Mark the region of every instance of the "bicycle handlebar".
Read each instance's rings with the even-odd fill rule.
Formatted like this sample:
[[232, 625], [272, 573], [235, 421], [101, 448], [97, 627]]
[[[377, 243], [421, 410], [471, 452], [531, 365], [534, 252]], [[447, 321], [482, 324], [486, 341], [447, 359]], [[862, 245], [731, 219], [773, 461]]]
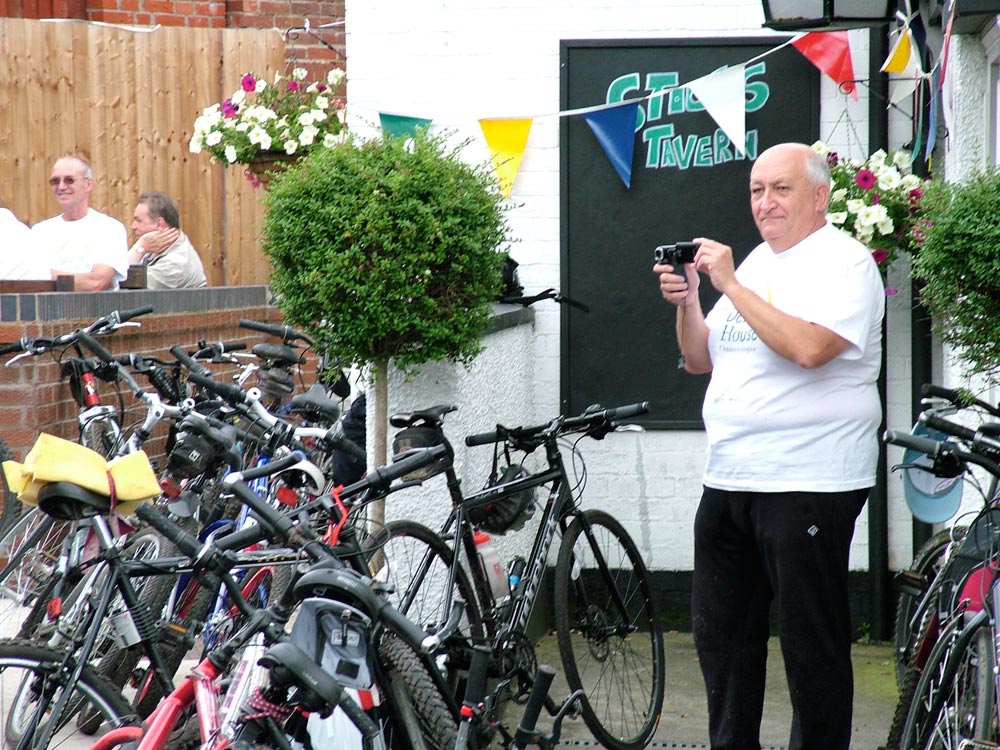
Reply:
[[247, 396], [245, 392], [237, 386], [218, 382], [208, 374], [192, 370], [188, 373], [190, 381], [211, 391], [225, 400], [235, 404], [247, 404]]
[[472, 447], [499, 442], [512, 437], [519, 439], [528, 439], [550, 431], [557, 435], [580, 431], [587, 431], [597, 427], [611, 429], [616, 421], [644, 414], [649, 412], [649, 402], [641, 402], [619, 407], [604, 409], [594, 407], [575, 417], [558, 417], [543, 425], [529, 427], [507, 428], [500, 426], [494, 431], [470, 435], [465, 438], [465, 446]]
[[309, 346], [313, 346], [313, 340], [307, 335], [287, 325], [280, 325], [246, 319], [241, 319], [237, 322], [239, 327], [260, 332], [269, 334], [282, 339], [286, 343], [297, 340], [301, 340]]
[[945, 399], [957, 408], [962, 409], [974, 406], [983, 410], [996, 417], [1000, 417], [1000, 408], [957, 390], [948, 388], [931, 383], [924, 383], [921, 389], [922, 394], [929, 397]]
[[1000, 477], [1000, 464], [977, 452], [964, 450], [958, 445], [922, 436], [917, 436], [910, 433], [891, 430], [887, 430], [883, 437], [884, 442], [889, 443], [923, 453], [936, 460], [949, 454], [962, 461], [978, 465], [996, 477]]

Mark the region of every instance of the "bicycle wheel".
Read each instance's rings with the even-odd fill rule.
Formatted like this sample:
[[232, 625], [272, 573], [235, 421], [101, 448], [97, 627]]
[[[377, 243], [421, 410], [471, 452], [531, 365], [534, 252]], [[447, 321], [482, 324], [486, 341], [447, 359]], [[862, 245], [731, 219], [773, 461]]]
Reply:
[[908, 569], [896, 579], [904, 581], [912, 578], [917, 585], [902, 587], [898, 595], [894, 627], [894, 651], [897, 685], [901, 688], [915, 651], [916, 642], [934, 611], [934, 605], [925, 608], [921, 622], [912, 622], [915, 614], [928, 590], [928, 586], [934, 581], [944, 561], [944, 556], [950, 543], [963, 539], [968, 530], [966, 526], [957, 526], [952, 529], [944, 529], [935, 534], [920, 547]]
[[457, 722], [426, 666], [407, 644], [393, 635], [386, 633], [380, 640], [378, 651], [388, 685], [388, 703], [389, 728], [388, 747], [400, 750], [433, 750], [452, 746], [457, 732]]
[[[390, 601], [411, 620], [429, 632], [439, 629], [447, 619], [448, 612], [444, 610], [450, 571], [454, 557], [453, 551], [441, 536], [425, 526], [412, 521], [400, 520], [386, 524], [386, 542], [381, 548], [385, 563], [382, 569], [375, 574], [376, 578], [383, 579], [391, 586]], [[484, 628], [474, 589], [464, 569], [459, 566], [455, 571], [455, 587], [448, 600], [462, 599], [466, 604], [466, 612], [458, 634], [468, 643], [469, 639], [484, 637]]]
[[[5, 533], [16, 521], [20, 516], [24, 507], [16, 494], [10, 491], [7, 482], [5, 473], [0, 469], [0, 486], [2, 506], [0, 510], [0, 534]], [[14, 458], [5, 441], [0, 437], [0, 463]]]
[[71, 525], [67, 522], [55, 521], [34, 507], [19, 518], [0, 539], [0, 599], [5, 600], [0, 603], [0, 636], [9, 637], [13, 635], [28, 612], [25, 608], [31, 604], [50, 579], [55, 562], [58, 558], [61, 544]]
[[[128, 705], [112, 685], [90, 668], [84, 668], [78, 682], [71, 687], [67, 683], [70, 670], [64, 668], [71, 655], [21, 641], [7, 640], [0, 643], [0, 748], [15, 748], [23, 739], [23, 747], [39, 750], [71, 741], [76, 734], [75, 726], [69, 721], [83, 707], [100, 717], [100, 724], [109, 728], [123, 725], [135, 718]], [[42, 740], [45, 733], [51, 734], [49, 741]], [[61, 702], [63, 708], [55, 712]]]
[[603, 511], [589, 510], [574, 518], [563, 537], [556, 565], [554, 603], [557, 639], [569, 688], [585, 690], [581, 705], [584, 719], [594, 736], [605, 747], [628, 750], [644, 747], [653, 735], [660, 718], [665, 683], [665, 655], [661, 629], [655, 618], [644, 564], [636, 546], [620, 523]]
[[997, 736], [993, 706], [995, 690], [993, 670], [994, 665], [992, 631], [988, 618], [983, 617], [967, 627], [960, 617], [948, 626], [932, 653], [930, 659], [921, 676], [904, 728], [900, 747], [906, 750], [958, 750], [976, 741], [993, 741]]

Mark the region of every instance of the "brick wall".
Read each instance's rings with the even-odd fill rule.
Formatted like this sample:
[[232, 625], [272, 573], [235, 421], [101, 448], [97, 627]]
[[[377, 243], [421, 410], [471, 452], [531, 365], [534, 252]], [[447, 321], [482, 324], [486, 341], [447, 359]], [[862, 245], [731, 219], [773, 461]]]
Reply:
[[[332, 65], [345, 66], [344, 0], [0, 0], [0, 17], [23, 18], [68, 18], [117, 24], [145, 26], [155, 25], [218, 28], [274, 28], [283, 32], [309, 23], [312, 33], [299, 32], [290, 36], [287, 46], [288, 63], [306, 67], [312, 78], [322, 78]], [[318, 28], [329, 24], [339, 24], [325, 29]]]

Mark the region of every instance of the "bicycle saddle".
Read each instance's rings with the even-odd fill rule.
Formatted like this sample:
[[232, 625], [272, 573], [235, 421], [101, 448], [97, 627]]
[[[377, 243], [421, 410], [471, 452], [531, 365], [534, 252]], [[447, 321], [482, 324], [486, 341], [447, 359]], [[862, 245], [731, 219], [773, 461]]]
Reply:
[[269, 342], [265, 342], [254, 345], [251, 351], [256, 356], [278, 366], [286, 366], [304, 364], [305, 358], [295, 349], [289, 346], [281, 344]]
[[390, 424], [395, 427], [410, 427], [423, 422], [433, 423], [438, 425], [443, 424], [443, 419], [446, 414], [457, 411], [458, 407], [453, 405], [437, 405], [427, 409], [408, 413], [401, 413], [394, 415], [390, 418]]
[[110, 498], [102, 495], [70, 482], [49, 482], [38, 491], [38, 507], [43, 513], [59, 520], [72, 521], [109, 513], [111, 508]]
[[315, 421], [331, 424], [335, 423], [340, 416], [340, 407], [327, 395], [325, 387], [317, 383], [310, 387], [307, 392], [294, 396], [289, 403], [289, 409], [291, 413], [303, 416]]

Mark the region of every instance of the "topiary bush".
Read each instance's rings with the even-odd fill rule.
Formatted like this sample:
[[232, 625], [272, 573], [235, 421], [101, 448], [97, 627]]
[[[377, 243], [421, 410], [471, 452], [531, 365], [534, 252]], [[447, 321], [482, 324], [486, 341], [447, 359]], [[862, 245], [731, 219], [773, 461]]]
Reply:
[[924, 283], [920, 298], [934, 317], [934, 331], [941, 340], [953, 346], [967, 373], [994, 377], [1000, 369], [1000, 220], [1000, 171], [990, 170], [961, 183], [952, 184], [936, 181], [929, 182], [923, 200], [924, 216], [923, 237], [913, 265], [914, 275]]
[[501, 284], [502, 248], [509, 240], [503, 197], [491, 172], [469, 165], [459, 157], [460, 146], [448, 148], [444, 136], [433, 137], [421, 132], [413, 139], [389, 138], [360, 141], [353, 138], [330, 148], [317, 150], [273, 182], [265, 199], [267, 209], [262, 246], [272, 265], [271, 283], [287, 321], [306, 330], [334, 355], [357, 364], [392, 362], [408, 371], [423, 362], [451, 359], [466, 363], [478, 354], [490, 314], [490, 303], [497, 298]]

